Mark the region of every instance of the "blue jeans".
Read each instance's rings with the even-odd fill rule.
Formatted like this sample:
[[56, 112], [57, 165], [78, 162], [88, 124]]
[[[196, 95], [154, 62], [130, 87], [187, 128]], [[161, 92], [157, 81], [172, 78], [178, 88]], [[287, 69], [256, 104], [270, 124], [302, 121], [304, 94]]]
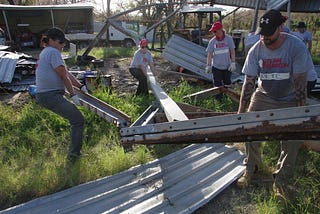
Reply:
[[80, 152], [82, 147], [83, 135], [85, 125], [85, 121], [83, 116], [76, 106], [72, 103], [67, 100], [64, 96], [64, 91], [49, 91], [51, 92], [36, 93], [35, 97], [37, 102], [42, 106], [50, 110], [64, 118], [68, 120], [70, 124], [71, 128], [71, 133], [70, 131], [71, 139], [71, 143], [69, 149], [68, 155], [71, 156], [76, 156], [74, 157], [80, 156]]

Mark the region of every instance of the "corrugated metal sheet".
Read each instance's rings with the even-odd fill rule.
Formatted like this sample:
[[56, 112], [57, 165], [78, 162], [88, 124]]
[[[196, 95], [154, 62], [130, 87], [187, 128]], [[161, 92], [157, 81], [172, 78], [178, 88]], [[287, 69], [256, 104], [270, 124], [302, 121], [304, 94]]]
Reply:
[[176, 35], [172, 35], [165, 47], [162, 53], [163, 58], [176, 64], [183, 67], [196, 74], [203, 77], [208, 80], [212, 80], [212, 74], [205, 73], [207, 55], [204, 47], [201, 46]]
[[[237, 7], [241, 7], [254, 9], [258, 0], [214, 0], [213, 2], [216, 4], [231, 6]], [[261, 9], [266, 8], [266, 4], [264, 0], [260, 0], [260, 7]], [[211, 1], [206, 1], [209, 2]]]
[[[318, 0], [291, 0], [291, 12], [309, 12], [316, 13], [320, 12], [320, 1]], [[231, 6], [248, 8], [254, 9], [256, 5], [257, 0], [214, 0], [214, 4], [218, 4]], [[266, 10], [267, 6], [267, 1], [269, 0], [260, 0], [260, 9], [265, 10]], [[287, 6], [285, 5], [281, 7], [282, 12], [287, 10]], [[204, 1], [208, 3], [211, 1]], [[273, 1], [278, 1], [276, 0], [270, 0]]]
[[110, 213], [130, 213], [134, 214], [139, 213], [191, 213], [208, 202], [238, 178], [243, 173], [245, 168], [242, 163], [244, 156], [237, 149], [220, 144], [194, 144], [169, 155], [146, 164], [135, 167], [115, 175], [77, 186], [54, 194], [39, 198], [24, 204], [1, 211], [0, 213], [5, 214], [13, 213], [17, 214], [22, 213], [30, 213], [34, 214], [41, 213], [75, 213], [79, 214]]
[[10, 83], [5, 83], [1, 84], [1, 87], [6, 88], [4, 89], [10, 90], [16, 92], [23, 91], [27, 91], [29, 89], [30, 85], [35, 85], [35, 76], [29, 76], [29, 78], [26, 78], [20, 81], [13, 81]]
[[[162, 53], [162, 57], [167, 60], [186, 69], [195, 74], [209, 81], [212, 81], [213, 77], [212, 73], [208, 74], [205, 71], [207, 57], [206, 48], [176, 35], [172, 35], [169, 40], [164, 49]], [[232, 82], [240, 81], [244, 80], [243, 79], [240, 66], [238, 64], [236, 72], [233, 72], [231, 78]]]
[[81, 9], [85, 8], [89, 9], [93, 9], [94, 7], [90, 5], [83, 3], [76, 3], [78, 4], [73, 4], [55, 5], [42, 5], [32, 6], [16, 5], [0, 4], [0, 10], [36, 10], [34, 9], [41, 10], [46, 10], [50, 9], [54, 10], [67, 9]]
[[267, 0], [267, 8], [268, 10], [273, 9], [277, 9], [281, 8], [281, 7], [289, 2], [289, 0]]
[[0, 83], [11, 83], [12, 79], [13, 78], [17, 62], [18, 62], [19, 56], [19, 55], [12, 52], [2, 51], [0, 51]]

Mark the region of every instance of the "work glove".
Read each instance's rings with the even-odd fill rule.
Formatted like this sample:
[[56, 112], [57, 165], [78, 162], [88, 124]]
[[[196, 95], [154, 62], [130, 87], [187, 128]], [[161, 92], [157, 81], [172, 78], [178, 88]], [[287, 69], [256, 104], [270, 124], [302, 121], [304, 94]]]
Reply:
[[80, 88], [80, 90], [84, 92], [84, 93], [88, 93], [88, 91], [85, 85], [81, 85]]
[[71, 97], [70, 97], [72, 101], [75, 105], [80, 106], [80, 99], [79, 98], [76, 94], [74, 95]]
[[207, 65], [205, 69], [205, 72], [209, 74], [210, 73], [212, 72], [212, 67], [209, 65]]
[[228, 69], [230, 72], [234, 72], [236, 69], [236, 63], [234, 62], [232, 62], [229, 67]]

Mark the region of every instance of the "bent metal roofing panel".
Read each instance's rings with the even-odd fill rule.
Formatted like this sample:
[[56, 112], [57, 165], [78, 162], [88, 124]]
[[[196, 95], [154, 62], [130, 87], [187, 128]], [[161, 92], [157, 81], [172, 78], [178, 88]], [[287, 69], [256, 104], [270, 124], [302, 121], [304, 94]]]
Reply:
[[217, 144], [193, 144], [183, 149], [171, 154], [143, 165], [138, 166], [117, 174], [84, 184], [50, 195], [42, 197], [20, 205], [1, 211], [1, 214], [18, 213], [75, 213], [79, 214], [110, 213], [191, 213], [193, 212], [208, 202], [232, 183], [244, 172], [245, 168], [243, 164], [244, 155], [236, 149], [225, 145], [216, 143]]
[[[318, 0], [303, 0], [305, 1], [297, 0], [291, 0], [291, 12], [299, 12], [312, 13], [316, 13], [320, 12], [320, 1]], [[237, 7], [241, 7], [254, 9], [258, 0], [213, 0], [214, 4], [232, 6]], [[282, 3], [282, 0], [260, 0], [260, 9], [265, 10], [267, 9], [267, 4], [279, 2]], [[286, 4], [279, 8], [283, 11], [287, 11], [287, 6]], [[209, 1], [200, 1], [209, 3], [211, 0]]]

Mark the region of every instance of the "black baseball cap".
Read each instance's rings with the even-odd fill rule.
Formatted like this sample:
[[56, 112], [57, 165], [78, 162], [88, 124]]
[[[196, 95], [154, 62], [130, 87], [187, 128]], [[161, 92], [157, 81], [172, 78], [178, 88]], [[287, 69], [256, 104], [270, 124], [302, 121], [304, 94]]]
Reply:
[[62, 43], [64, 43], [68, 41], [69, 41], [65, 36], [64, 32], [59, 28], [57, 27], [56, 27], [49, 29], [47, 32], [47, 37], [52, 39], [54, 40], [58, 40]]
[[269, 36], [273, 35], [277, 28], [278, 27], [287, 20], [287, 17], [281, 15], [280, 11], [272, 9], [267, 11], [260, 17], [259, 22], [259, 26], [256, 31], [255, 34], [260, 34], [265, 36]]
[[308, 26], [306, 26], [305, 22], [299, 22], [297, 28], [306, 28]]

